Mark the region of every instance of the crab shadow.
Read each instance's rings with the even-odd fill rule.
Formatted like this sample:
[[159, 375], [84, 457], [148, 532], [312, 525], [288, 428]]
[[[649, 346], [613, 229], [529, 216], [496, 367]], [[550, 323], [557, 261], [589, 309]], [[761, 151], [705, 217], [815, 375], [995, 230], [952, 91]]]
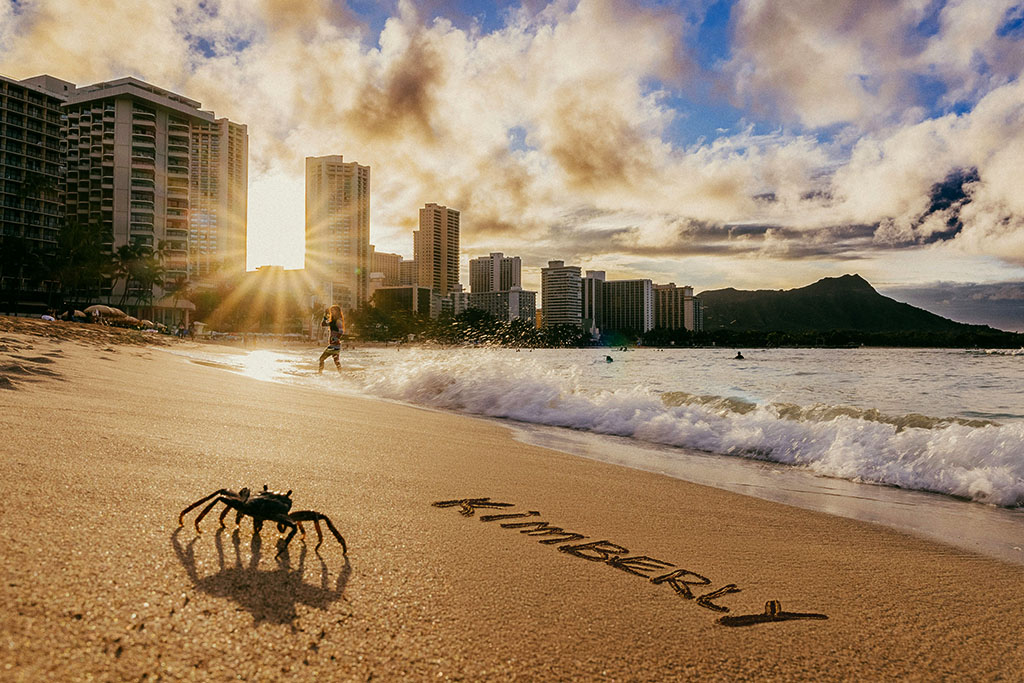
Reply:
[[[229, 533], [221, 527], [214, 536], [216, 557], [197, 557], [197, 542], [204, 537], [197, 535], [184, 545], [181, 540], [182, 528], [177, 528], [171, 536], [173, 548], [183, 567], [196, 588], [212, 596], [228, 598], [253, 615], [254, 623], [292, 624], [297, 618], [297, 606], [302, 605], [323, 610], [342, 597], [351, 573], [351, 566], [347, 558], [333, 583], [326, 562], [318, 550], [313, 553], [320, 566], [307, 569], [308, 548], [303, 542], [300, 546], [296, 566], [292, 567], [288, 547], [277, 557], [271, 554], [270, 559], [278, 565], [272, 569], [259, 567], [262, 557], [262, 541], [256, 533], [248, 544], [243, 544], [238, 529]], [[209, 572], [210, 560], [216, 562], [216, 571]], [[225, 550], [225, 536], [229, 537], [229, 550]], [[243, 553], [243, 545], [248, 545], [248, 553]], [[313, 580], [307, 580], [307, 571]]]

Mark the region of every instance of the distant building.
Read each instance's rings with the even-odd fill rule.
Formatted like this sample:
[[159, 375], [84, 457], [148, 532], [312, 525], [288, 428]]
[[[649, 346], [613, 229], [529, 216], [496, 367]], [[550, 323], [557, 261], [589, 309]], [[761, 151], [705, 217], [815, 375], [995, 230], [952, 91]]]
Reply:
[[369, 299], [372, 301], [374, 292], [375, 292], [383, 287], [388, 286], [385, 281], [384, 273], [371, 271], [369, 275], [368, 282]]
[[507, 291], [517, 287], [521, 287], [521, 257], [505, 257], [500, 251], [485, 257], [476, 258], [469, 261], [470, 277], [470, 291], [474, 293], [501, 291]]
[[643, 279], [633, 280], [610, 280], [605, 282], [603, 289], [604, 304], [603, 308], [604, 330], [642, 334], [654, 328], [654, 305], [653, 286], [651, 280]]
[[693, 288], [689, 286], [677, 287], [673, 282], [666, 285], [654, 285], [655, 315], [655, 327], [665, 329], [685, 329], [695, 333], [703, 330], [703, 313], [700, 300], [693, 296]]
[[460, 212], [431, 202], [419, 211], [419, 229], [414, 232], [414, 258], [417, 263], [417, 277], [418, 285], [428, 287], [442, 297], [446, 297], [458, 282], [459, 276]]
[[563, 261], [550, 261], [547, 268], [541, 268], [543, 323], [546, 328], [558, 325], [572, 325], [578, 327], [582, 325], [582, 283], [580, 274], [581, 270], [579, 266], [565, 266]]
[[446, 298], [441, 299], [441, 313], [448, 313], [452, 315], [458, 315], [470, 308], [470, 293], [464, 291], [461, 284], [456, 284], [454, 288]]
[[536, 292], [523, 290], [518, 286], [506, 291], [482, 292], [473, 292], [469, 294], [469, 308], [486, 311], [499, 320], [508, 321], [519, 319], [526, 321], [532, 326], [536, 320]]
[[235, 293], [240, 305], [218, 309], [205, 321], [215, 328], [267, 333], [316, 334], [323, 309], [310, 310], [313, 288], [303, 269], [285, 269], [281, 266], [266, 265], [240, 275]]
[[[65, 148], [65, 129], [62, 123], [62, 103], [75, 88], [73, 84], [47, 76], [41, 76], [19, 81], [0, 76], [0, 137], [4, 138], [0, 153], [0, 203], [2, 207], [1, 240], [24, 238], [28, 247], [42, 254], [52, 253], [56, 248], [59, 230], [64, 214]], [[22, 273], [5, 270], [0, 288], [23, 288]]]
[[429, 288], [414, 286], [392, 286], [380, 288], [373, 293], [373, 304], [382, 311], [391, 312], [403, 311], [431, 315], [432, 307], [432, 293]]
[[341, 155], [306, 158], [306, 244], [305, 259], [306, 269], [332, 301], [351, 311], [368, 300], [370, 263], [370, 168], [354, 162], [345, 163]]
[[405, 286], [418, 285], [418, 262], [414, 259], [412, 260], [402, 260], [399, 264], [399, 285]]
[[398, 254], [376, 251], [372, 244], [370, 247], [371, 255], [370, 271], [383, 274], [384, 286], [396, 286], [402, 284], [401, 279], [401, 264], [403, 260], [402, 256]]
[[604, 325], [604, 288], [606, 277], [605, 271], [586, 271], [586, 275], [582, 280], [582, 326], [593, 337], [597, 337]]

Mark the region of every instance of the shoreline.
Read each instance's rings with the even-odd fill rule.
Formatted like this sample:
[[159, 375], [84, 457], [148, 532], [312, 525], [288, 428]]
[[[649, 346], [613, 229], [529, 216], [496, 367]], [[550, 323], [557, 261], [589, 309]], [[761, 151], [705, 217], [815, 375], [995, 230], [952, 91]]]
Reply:
[[[0, 669], [12, 680], [165, 678], [387, 678], [554, 679], [789, 678], [828, 679], [966, 676], [993, 679], [1022, 669], [1024, 654], [1007, 647], [1024, 627], [1024, 569], [882, 528], [516, 442], [506, 427], [449, 414], [255, 380], [142, 347], [90, 345], [2, 331], [4, 363], [21, 367], [13, 389], [0, 391], [1, 461], [10, 474], [1, 483], [3, 566]], [[348, 542], [347, 558], [329, 537], [317, 553], [311, 540], [294, 539], [283, 557], [275, 561], [276, 530], [218, 532], [215, 515], [205, 517], [202, 534], [177, 526], [177, 514], [213, 489], [263, 485], [295, 491], [296, 506], [328, 513]], [[433, 503], [481, 498], [512, 505], [463, 515], [461, 506], [435, 507]], [[744, 627], [728, 628], [718, 618], [751, 616]], [[774, 616], [794, 613], [828, 615], [773, 621]], [[529, 516], [479, 521], [492, 513]], [[535, 518], [548, 526], [515, 527]]]
[[[1011, 563], [1024, 565], [1024, 510], [981, 503], [938, 492], [824, 476], [786, 464], [737, 457], [556, 426], [452, 410], [357, 394], [358, 398], [485, 421], [508, 429], [516, 441], [566, 454], [675, 478], [680, 480], [850, 519], [864, 521]], [[280, 347], [254, 348], [192, 346], [204, 353], [243, 355], [256, 350], [281, 351]], [[244, 370], [226, 363], [190, 358], [190, 362], [245, 374]]]

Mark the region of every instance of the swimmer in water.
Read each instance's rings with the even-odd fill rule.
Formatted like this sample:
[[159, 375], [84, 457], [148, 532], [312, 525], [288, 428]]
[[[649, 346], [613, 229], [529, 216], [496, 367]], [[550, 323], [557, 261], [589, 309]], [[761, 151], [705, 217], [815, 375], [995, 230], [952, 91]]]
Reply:
[[745, 358], [744, 357], [741, 352], [737, 352], [737, 355], [733, 358], [738, 360], [742, 360]]

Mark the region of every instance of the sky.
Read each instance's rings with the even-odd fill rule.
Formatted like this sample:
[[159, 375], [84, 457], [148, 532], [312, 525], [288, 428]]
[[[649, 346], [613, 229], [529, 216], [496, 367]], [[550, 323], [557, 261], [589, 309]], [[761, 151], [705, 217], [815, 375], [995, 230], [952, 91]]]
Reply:
[[204, 108], [249, 126], [249, 267], [270, 263], [301, 268], [303, 253], [303, 159], [335, 153], [371, 167], [371, 240], [378, 250], [411, 256], [419, 207], [434, 202], [461, 210], [463, 261], [497, 251], [522, 257], [524, 287], [539, 290], [539, 269], [552, 259], [607, 273], [609, 278], [644, 278], [707, 289], [787, 289], [847, 273], [858, 273], [883, 293], [956, 319], [1024, 332], [1024, 2], [1017, 0], [713, 0], [462, 2], [358, 0], [0, 0], [0, 74], [19, 79], [45, 73], [82, 85], [131, 75], [202, 102]]

